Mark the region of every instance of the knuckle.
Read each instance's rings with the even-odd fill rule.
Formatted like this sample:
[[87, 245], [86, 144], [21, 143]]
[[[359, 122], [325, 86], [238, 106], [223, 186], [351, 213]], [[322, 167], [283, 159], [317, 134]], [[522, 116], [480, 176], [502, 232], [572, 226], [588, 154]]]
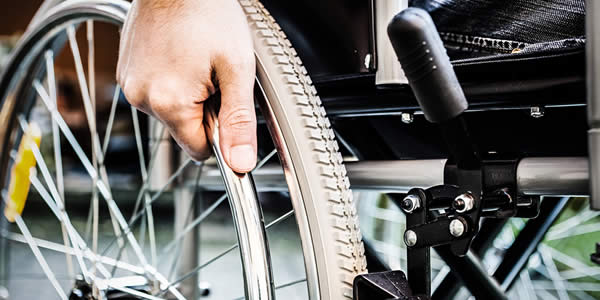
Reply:
[[145, 105], [145, 100], [143, 84], [137, 80], [129, 78], [122, 81], [121, 85], [123, 93], [129, 103], [133, 106], [137, 108], [143, 108]]
[[244, 107], [233, 109], [233, 110], [224, 115], [222, 120], [223, 126], [234, 129], [245, 130], [253, 129], [255, 127], [256, 117], [253, 109]]
[[148, 104], [151, 110], [159, 114], [168, 112], [172, 110], [172, 106], [174, 105], [178, 98], [179, 89], [176, 85], [175, 81], [171, 80], [156, 80], [152, 82], [151, 87], [148, 92]]

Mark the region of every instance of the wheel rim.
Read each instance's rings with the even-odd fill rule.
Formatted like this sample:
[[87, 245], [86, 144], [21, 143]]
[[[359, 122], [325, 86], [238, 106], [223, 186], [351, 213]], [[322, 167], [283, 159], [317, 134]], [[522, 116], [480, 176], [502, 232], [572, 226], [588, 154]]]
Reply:
[[[91, 176], [94, 181], [93, 185], [99, 188], [94, 190], [101, 196], [109, 199], [109, 207], [111, 210], [111, 215], [116, 215], [116, 220], [122, 232], [121, 239], [117, 238], [110, 242], [108, 248], [125, 242], [122, 239], [126, 239], [128, 244], [133, 244], [134, 252], [145, 266], [141, 269], [131, 265], [125, 264], [119, 261], [122, 250], [120, 250], [117, 258], [118, 264], [105, 257], [101, 258], [102, 263], [108, 264], [113, 263], [113, 271], [118, 268], [123, 268], [129, 271], [140, 274], [144, 273], [148, 276], [152, 276], [156, 278], [161, 289], [157, 294], [162, 295], [166, 294], [164, 289], [168, 289], [171, 294], [179, 298], [178, 292], [175, 288], [175, 284], [186, 278], [180, 278], [170, 281], [159, 273], [153, 265], [157, 259], [157, 251], [153, 248], [150, 260], [145, 259], [142, 249], [138, 244], [130, 229], [131, 223], [141, 219], [147, 218], [148, 232], [154, 231], [150, 215], [151, 210], [143, 209], [134, 214], [131, 219], [127, 221], [114, 202], [111, 194], [110, 185], [104, 183], [108, 181], [106, 170], [102, 171], [101, 163], [104, 159], [104, 155], [108, 146], [110, 135], [109, 130], [102, 141], [97, 135], [92, 140], [92, 149], [98, 149], [92, 152], [93, 156], [91, 160], [87, 158], [84, 152], [81, 148], [74, 150], [82, 161], [86, 170]], [[52, 40], [54, 35], [63, 30], [67, 30], [70, 43], [73, 43], [74, 30], [73, 23], [64, 24], [64, 20], [68, 19], [73, 20], [72, 15], [81, 15], [76, 20], [81, 21], [91, 17], [103, 21], [118, 23], [125, 17], [128, 5], [120, 2], [93, 1], [83, 5], [67, 2], [51, 10], [48, 15], [52, 16], [47, 19], [50, 24], [58, 24], [58, 29], [46, 32], [36, 32], [30, 35], [32, 40], [36, 39], [40, 45], [32, 45], [28, 43], [24, 43], [22, 47], [25, 48], [30, 47], [32, 51], [24, 51], [29, 55], [14, 60], [21, 60], [20, 68], [29, 69], [29, 66], [35, 63], [38, 55], [43, 51], [42, 45]], [[55, 199], [65, 199], [59, 194], [64, 194], [64, 184], [61, 185], [58, 181], [52, 185], [51, 179], [46, 178], [52, 176], [40, 176], [49, 188], [45, 189], [42, 180], [32, 179], [35, 183], [32, 182], [34, 188], [39, 188], [39, 193], [47, 196], [45, 200], [49, 206], [60, 214], [63, 210], [60, 202]], [[90, 251], [90, 248], [86, 245], [81, 236], [77, 236], [76, 231], [72, 225], [65, 224], [66, 235], [72, 244], [76, 245], [76, 247], [64, 247], [62, 252], [68, 252], [76, 257], [76, 261], [80, 264], [85, 258], [95, 260], [97, 251]], [[53, 94], [56, 92], [51, 89], [46, 90], [41, 81], [34, 81], [35, 92], [42, 98], [48, 108], [52, 109], [52, 99], [56, 99]], [[7, 115], [6, 111], [18, 110], [25, 106], [21, 103], [17, 103], [17, 99], [22, 98], [15, 95], [10, 95], [7, 97], [3, 94], [4, 103], [2, 113]], [[263, 276], [270, 287], [262, 290], [260, 294], [261, 299], [268, 299], [273, 289], [285, 287], [306, 281], [306, 279], [300, 279], [281, 284], [275, 288], [271, 286], [272, 282], [268, 276]], [[166, 187], [163, 187], [151, 196], [146, 191], [138, 193], [137, 202], [147, 206], [158, 199]], [[29, 77], [22, 78], [18, 82], [16, 77], [12, 80], [4, 80], [0, 83], [0, 87], [7, 88], [0, 91], [14, 90], [9, 87], [19, 90], [23, 88], [23, 84], [28, 81]], [[60, 114], [56, 109], [53, 109], [57, 128], [69, 139], [68, 126], [64, 120], [61, 121]], [[140, 161], [144, 161], [142, 157], [143, 153], [140, 146], [139, 122], [137, 120], [137, 111], [132, 108], [132, 118], [136, 120], [134, 123], [134, 129], [136, 132], [136, 142], [140, 156]], [[237, 246], [233, 245], [207, 261], [198, 267], [199, 270], [217, 260], [224, 255], [234, 250]], [[174, 238], [178, 240], [182, 238], [194, 227], [191, 225], [202, 223], [202, 215], [186, 226], [180, 235]], [[191, 160], [186, 160], [175, 172], [169, 179], [170, 184], [191, 164]], [[111, 128], [114, 121], [114, 112], [119, 91], [115, 90], [109, 120], [109, 128]], [[291, 216], [294, 212], [290, 211], [274, 220], [265, 226], [267, 229], [285, 220]], [[94, 113], [94, 100], [88, 96], [89, 99], [84, 99], [84, 106], [86, 106], [86, 114]], [[20, 137], [15, 138], [15, 133], [6, 130], [3, 134], [5, 145], [9, 144], [9, 139], [20, 140]], [[147, 174], [152, 169], [153, 161], [151, 157], [147, 171], [144, 163], [140, 163], [141, 172], [143, 177], [147, 178]], [[54, 248], [55, 250], [61, 248], [59, 244], [45, 243], [42, 241], [36, 241], [37, 245], [43, 248]], [[47, 69], [51, 64], [51, 60], [53, 52], [45, 52], [44, 58]], [[25, 119], [17, 120], [18, 128], [25, 129], [29, 126]], [[29, 241], [34, 237], [23, 233], [22, 236], [11, 236], [17, 239]], [[274, 150], [264, 157], [259, 166], [263, 165], [275, 154]], [[210, 211], [223, 202], [224, 197], [221, 197], [206, 211]], [[85, 76], [80, 65], [78, 73], [81, 77], [79, 83], [85, 82]], [[93, 77], [88, 79], [91, 94], [93, 92], [94, 86]], [[40, 162], [40, 168], [43, 174], [50, 173], [47, 166], [41, 166]], [[27, 232], [28, 232], [22, 219], [18, 218], [19, 226]], [[96, 270], [103, 268], [98, 265], [93, 264], [94, 271], [102, 272], [111, 270]], [[123, 286], [122, 291], [130, 293], [135, 292]], [[95, 250], [99, 250], [96, 237], [96, 244], [90, 246]], [[262, 266], [266, 265], [268, 270], [268, 256], [265, 256], [265, 261]], [[1, 180], [5, 182], [10, 179], [3, 174]], [[89, 127], [94, 129], [92, 132], [96, 133], [95, 124], [89, 124]], [[4, 158], [4, 165], [9, 166], [10, 161]], [[77, 251], [77, 247], [88, 249], [85, 251]], [[316, 275], [314, 274], [306, 277], [316, 279]], [[318, 285], [317, 284], [308, 282], [309, 287]], [[94, 221], [92, 227], [97, 227], [97, 221]], [[2, 153], [2, 157], [8, 157], [7, 153]], [[59, 160], [61, 155], [57, 155], [55, 159]], [[150, 243], [152, 244], [154, 238], [150, 237]], [[74, 139], [73, 135], [70, 133], [71, 139]], [[41, 153], [38, 153], [39, 158], [41, 159]], [[56, 79], [53, 78], [48, 80], [54, 81]], [[150, 149], [151, 153], [156, 149]], [[307, 270], [315, 268], [307, 267]], [[257, 267], [253, 265], [253, 270]], [[85, 96], [87, 93], [81, 93]], [[88, 86], [87, 82], [84, 86]], [[121, 245], [120, 249], [124, 249]], [[151, 236], [155, 234], [148, 234]]]

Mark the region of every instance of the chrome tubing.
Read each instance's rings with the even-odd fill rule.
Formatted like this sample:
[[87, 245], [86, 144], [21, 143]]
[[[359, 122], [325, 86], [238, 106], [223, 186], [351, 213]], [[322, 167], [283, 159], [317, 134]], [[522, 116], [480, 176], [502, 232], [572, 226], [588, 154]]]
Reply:
[[[444, 183], [445, 158], [428, 160], [365, 161], [345, 163], [352, 190], [373, 190], [383, 192], [389, 192], [404, 193], [415, 187], [426, 188]], [[559, 196], [588, 196], [588, 161], [586, 157], [546, 157], [544, 158], [525, 158], [520, 161], [517, 168], [517, 184], [520, 193], [526, 195]], [[286, 183], [279, 165], [266, 165], [252, 173], [258, 191], [286, 191]], [[223, 190], [219, 170], [213, 166], [205, 166], [200, 184], [205, 190]]]
[[593, 210], [600, 210], [600, 112], [600, 38], [597, 37], [600, 32], [600, 2], [592, 0], [586, 0], [586, 64], [587, 72], [586, 76], [588, 113], [588, 125], [589, 123], [588, 138], [590, 188], [590, 205]]
[[526, 158], [521, 160], [517, 168], [517, 183], [518, 189], [521, 194], [530, 195], [564, 196], [587, 196], [589, 193], [588, 159], [584, 157], [549, 157], [547, 158]]
[[433, 186], [444, 184], [444, 168], [446, 164], [446, 159], [434, 159], [430, 160], [408, 160], [386, 161], [373, 161], [355, 162], [347, 163], [346, 166], [352, 190], [374, 190], [396, 192], [407, 192], [412, 188], [427, 188]]
[[233, 219], [237, 233], [245, 285], [245, 299], [254, 300], [269, 300], [274, 299], [274, 289], [271, 271], [271, 259], [266, 236], [264, 220], [253, 181], [250, 174], [237, 174], [225, 163], [219, 142], [219, 125], [215, 110], [206, 109], [205, 113], [207, 134], [212, 146], [219, 170], [222, 176], [231, 210]]
[[396, 14], [408, 7], [408, 0], [373, 0], [375, 34], [376, 50], [376, 61], [377, 65], [376, 76], [376, 85], [386, 85], [407, 84], [408, 81], [397, 58], [387, 34], [387, 27], [389, 23]]

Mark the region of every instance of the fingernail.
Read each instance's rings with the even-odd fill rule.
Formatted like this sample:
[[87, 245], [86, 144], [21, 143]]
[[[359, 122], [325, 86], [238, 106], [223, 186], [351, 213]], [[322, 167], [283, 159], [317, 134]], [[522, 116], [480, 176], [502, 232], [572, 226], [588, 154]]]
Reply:
[[229, 158], [231, 162], [232, 168], [238, 171], [243, 172], [248, 172], [252, 170], [255, 166], [256, 162], [256, 155], [254, 151], [254, 147], [250, 145], [239, 145], [231, 148], [230, 152], [230, 156]]

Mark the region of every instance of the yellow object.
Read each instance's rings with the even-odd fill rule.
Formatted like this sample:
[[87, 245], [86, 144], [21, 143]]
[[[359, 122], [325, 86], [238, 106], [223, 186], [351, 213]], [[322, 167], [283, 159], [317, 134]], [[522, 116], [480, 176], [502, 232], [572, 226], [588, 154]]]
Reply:
[[32, 172], [35, 172], [36, 160], [33, 153], [33, 147], [40, 147], [41, 137], [41, 131], [39, 127], [35, 122], [30, 123], [21, 140], [16, 158], [10, 176], [10, 181], [8, 195], [4, 212], [5, 217], [11, 222], [15, 222], [15, 215], [21, 215], [24, 208], [30, 187], [30, 176]]

